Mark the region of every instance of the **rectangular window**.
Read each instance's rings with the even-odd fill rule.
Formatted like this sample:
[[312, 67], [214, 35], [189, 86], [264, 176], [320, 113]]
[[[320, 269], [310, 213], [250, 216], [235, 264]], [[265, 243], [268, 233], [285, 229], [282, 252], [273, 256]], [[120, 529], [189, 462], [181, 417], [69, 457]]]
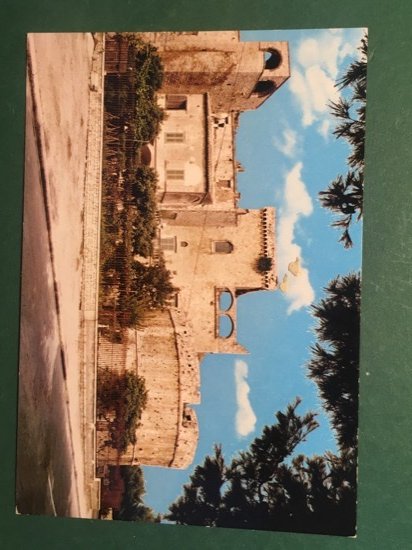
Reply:
[[161, 213], [161, 219], [168, 220], [175, 220], [177, 217], [177, 212], [175, 212], [167, 210], [162, 210]]
[[184, 133], [182, 132], [166, 132], [165, 137], [165, 142], [168, 143], [183, 143], [184, 141]]
[[163, 251], [175, 251], [176, 249], [176, 238], [174, 237], [163, 237], [165, 238], [161, 238], [160, 246]]
[[187, 97], [184, 95], [166, 95], [166, 101], [165, 106], [166, 110], [186, 110], [187, 106]]
[[230, 188], [231, 186], [231, 181], [229, 180], [219, 180], [218, 183], [219, 187], [224, 188]]
[[166, 179], [169, 180], [176, 180], [183, 181], [184, 179], [184, 170], [180, 169], [167, 169], [166, 172]]
[[233, 247], [234, 248], [232, 243], [228, 241], [214, 241], [213, 244], [213, 249], [215, 253], [225, 254], [229, 254], [233, 251]]

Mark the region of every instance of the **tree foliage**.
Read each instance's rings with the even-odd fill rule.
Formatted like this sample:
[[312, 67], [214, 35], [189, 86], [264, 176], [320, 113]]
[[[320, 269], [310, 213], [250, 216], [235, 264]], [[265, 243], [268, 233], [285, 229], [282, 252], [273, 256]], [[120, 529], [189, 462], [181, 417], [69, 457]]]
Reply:
[[164, 111], [157, 105], [156, 93], [161, 87], [163, 79], [163, 65], [155, 47], [129, 34], [123, 36], [129, 42], [128, 60], [132, 68], [127, 73], [109, 74], [105, 76], [105, 110], [116, 117], [118, 128], [121, 134], [127, 126], [127, 139], [137, 147], [154, 139], [158, 133], [164, 117]]
[[123, 35], [129, 41], [129, 64], [136, 69], [123, 74], [110, 74], [105, 77], [105, 142], [106, 160], [103, 180], [101, 249], [100, 319], [108, 326], [106, 333], [114, 342], [121, 338], [121, 329], [141, 323], [148, 309], [164, 306], [175, 292], [171, 282], [171, 275], [161, 260], [150, 266], [141, 259], [153, 256], [153, 245], [159, 225], [156, 194], [158, 179], [156, 172], [150, 167], [138, 164], [142, 161], [141, 145], [154, 139], [159, 130], [163, 112], [159, 109], [155, 95], [162, 82], [163, 69], [155, 48], [131, 34]]
[[160, 521], [159, 516], [156, 516], [151, 508], [144, 505], [143, 500], [145, 489], [143, 474], [140, 466], [121, 466], [120, 469], [125, 485], [121, 507], [116, 519], [125, 521], [144, 522], [156, 522]]
[[214, 450], [215, 452], [214, 456], [206, 456], [203, 465], [198, 465], [195, 469], [194, 473], [190, 476], [190, 483], [185, 485], [183, 489], [183, 495], [175, 503], [170, 506], [170, 513], [166, 516], [169, 520], [174, 521], [179, 524], [184, 524], [210, 526], [215, 526], [220, 512], [222, 497], [221, 493], [222, 487], [226, 480], [226, 469], [220, 445], [216, 445]]
[[138, 262], [133, 263], [134, 275], [133, 286], [136, 290], [136, 294], [138, 302], [144, 302], [145, 306], [149, 309], [161, 308], [167, 304], [171, 297], [177, 290], [173, 285], [171, 281], [171, 273], [165, 266], [164, 261], [160, 261], [156, 264], [150, 265], [144, 265]]
[[163, 67], [156, 48], [152, 45], [137, 39], [136, 43], [135, 62], [135, 69], [136, 85], [135, 89], [136, 99], [135, 110], [133, 118], [135, 133], [135, 139], [140, 143], [152, 141], [159, 132], [161, 124], [164, 118], [164, 111], [158, 105], [155, 96], [156, 92], [160, 89], [163, 79]]
[[214, 455], [206, 457], [202, 465], [198, 466], [183, 489], [183, 495], [169, 507], [169, 513], [166, 518], [179, 524], [184, 524], [267, 530], [280, 530], [301, 532], [350, 535], [354, 533], [356, 496], [353, 458], [344, 455], [338, 456], [328, 452], [323, 456], [306, 457], [302, 455], [293, 456], [296, 449], [318, 425], [313, 412], [300, 417], [295, 410], [301, 401], [298, 399], [283, 411], [276, 414], [276, 424], [264, 428], [262, 435], [254, 440], [247, 451], [239, 453], [228, 466], [225, 462], [220, 446], [215, 446]]
[[329, 413], [340, 449], [355, 449], [357, 444], [358, 407], [359, 363], [360, 329], [360, 300], [361, 286], [359, 274], [350, 274], [332, 280], [325, 289], [326, 297], [312, 307], [312, 312], [318, 323], [316, 330], [318, 342], [312, 347], [312, 357], [308, 365], [309, 377], [316, 382], [325, 410]]
[[320, 456], [305, 456], [297, 453], [298, 448], [318, 426], [315, 414], [310, 412], [302, 416], [296, 412], [300, 399], [289, 405], [284, 412], [277, 412], [274, 425], [264, 427], [262, 434], [254, 440], [246, 451], [241, 452], [226, 465], [220, 445], [215, 447], [214, 456], [206, 457], [202, 466], [197, 466], [188, 483], [183, 488], [183, 494], [170, 507], [166, 518], [180, 524], [219, 526], [238, 528], [346, 535], [354, 535], [356, 530], [358, 381], [359, 371], [360, 280], [359, 273], [333, 279], [325, 289], [326, 296], [311, 308], [318, 323], [316, 327], [317, 343], [313, 346], [311, 359], [308, 364], [308, 374], [318, 386], [324, 409], [328, 412], [337, 438], [339, 453], [326, 452]]
[[146, 257], [152, 254], [153, 250], [153, 242], [158, 224], [157, 215], [157, 207], [156, 190], [158, 178], [156, 173], [152, 168], [145, 166], [140, 166], [128, 177], [130, 182], [130, 195], [128, 199], [135, 215], [133, 217], [133, 252], [138, 255]]
[[97, 406], [100, 414], [110, 421], [110, 429], [113, 447], [117, 448], [120, 452], [124, 452], [129, 444], [134, 444], [136, 441], [136, 431], [143, 411], [147, 402], [147, 392], [144, 379], [129, 371], [122, 374], [107, 370], [107, 371], [99, 373], [97, 391]]
[[256, 261], [255, 266], [256, 271], [263, 274], [270, 271], [272, 269], [273, 265], [273, 258], [265, 256], [259, 256]]
[[364, 166], [365, 140], [367, 50], [368, 42], [366, 35], [361, 41], [359, 58], [351, 64], [343, 75], [337, 82], [338, 89], [342, 91], [348, 91], [349, 97], [341, 97], [335, 102], [330, 103], [331, 112], [337, 120], [337, 125], [333, 134], [338, 138], [342, 138], [349, 144], [350, 152], [347, 160], [349, 169], [345, 175], [339, 175], [332, 181], [327, 189], [319, 193], [321, 204], [339, 216], [331, 225], [342, 231], [340, 240], [346, 248], [352, 247], [353, 243], [349, 230], [354, 218], [361, 219], [363, 212]]

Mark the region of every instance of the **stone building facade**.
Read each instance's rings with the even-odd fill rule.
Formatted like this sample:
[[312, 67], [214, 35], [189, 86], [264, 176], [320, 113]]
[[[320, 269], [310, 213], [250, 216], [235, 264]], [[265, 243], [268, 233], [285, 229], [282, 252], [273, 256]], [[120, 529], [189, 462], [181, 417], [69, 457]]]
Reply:
[[[198, 439], [198, 426], [195, 413], [189, 406], [200, 402], [200, 384], [199, 363], [206, 353], [248, 353], [237, 339], [237, 298], [249, 291], [274, 290], [277, 286], [275, 239], [275, 212], [272, 206], [255, 210], [238, 207], [240, 195], [237, 189], [237, 172], [243, 169], [236, 159], [235, 140], [241, 112], [256, 109], [274, 93], [289, 77], [288, 45], [284, 42], [241, 42], [237, 32], [169, 33], [145, 33], [140, 37], [156, 46], [164, 64], [165, 78], [157, 100], [167, 113], [156, 141], [145, 147], [144, 158], [157, 172], [160, 225], [158, 245], [173, 276], [173, 284], [178, 290], [170, 308], [153, 314], [144, 329], [136, 332], [136, 356], [130, 359], [130, 366], [145, 378], [148, 391], [148, 404], [138, 429], [136, 445], [122, 457], [122, 463], [184, 468], [192, 463]], [[116, 460], [110, 451], [105, 449], [105, 461]]]

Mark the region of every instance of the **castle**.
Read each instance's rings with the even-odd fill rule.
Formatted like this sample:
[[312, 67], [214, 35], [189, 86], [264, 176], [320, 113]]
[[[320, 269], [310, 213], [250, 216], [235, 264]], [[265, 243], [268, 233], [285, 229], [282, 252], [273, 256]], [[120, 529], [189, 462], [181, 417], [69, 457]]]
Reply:
[[[241, 112], [258, 108], [290, 77], [288, 47], [286, 42], [241, 42], [238, 32], [171, 32], [142, 34], [141, 38], [157, 47], [164, 66], [164, 82], [158, 98], [159, 105], [165, 109], [166, 116], [156, 141], [143, 147], [141, 160], [155, 169], [159, 177], [158, 192], [160, 227], [157, 244], [173, 277], [173, 284], [178, 290], [170, 308], [152, 314], [144, 330], [130, 330], [127, 354], [130, 367], [146, 380], [148, 402], [137, 432], [137, 443], [122, 456], [121, 463], [183, 468], [191, 464], [197, 447], [198, 429], [195, 411], [189, 406], [200, 402], [200, 361], [206, 353], [242, 354], [248, 352], [237, 340], [237, 298], [247, 292], [277, 288], [275, 241], [275, 213], [272, 207], [253, 210], [238, 207], [237, 172], [243, 169], [236, 159], [235, 140]], [[106, 448], [103, 461], [114, 463], [119, 457]], [[106, 342], [100, 338], [100, 355], [104, 358]]]

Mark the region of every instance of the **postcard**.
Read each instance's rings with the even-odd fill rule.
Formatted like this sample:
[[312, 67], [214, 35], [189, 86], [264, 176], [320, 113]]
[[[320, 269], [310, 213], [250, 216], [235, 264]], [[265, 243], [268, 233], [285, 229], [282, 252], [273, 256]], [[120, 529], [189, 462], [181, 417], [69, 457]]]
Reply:
[[366, 100], [367, 30], [360, 28], [275, 31], [226, 31], [28, 34], [27, 43], [27, 79], [24, 213], [16, 500], [17, 513], [144, 522], [356, 536], [361, 268]]

